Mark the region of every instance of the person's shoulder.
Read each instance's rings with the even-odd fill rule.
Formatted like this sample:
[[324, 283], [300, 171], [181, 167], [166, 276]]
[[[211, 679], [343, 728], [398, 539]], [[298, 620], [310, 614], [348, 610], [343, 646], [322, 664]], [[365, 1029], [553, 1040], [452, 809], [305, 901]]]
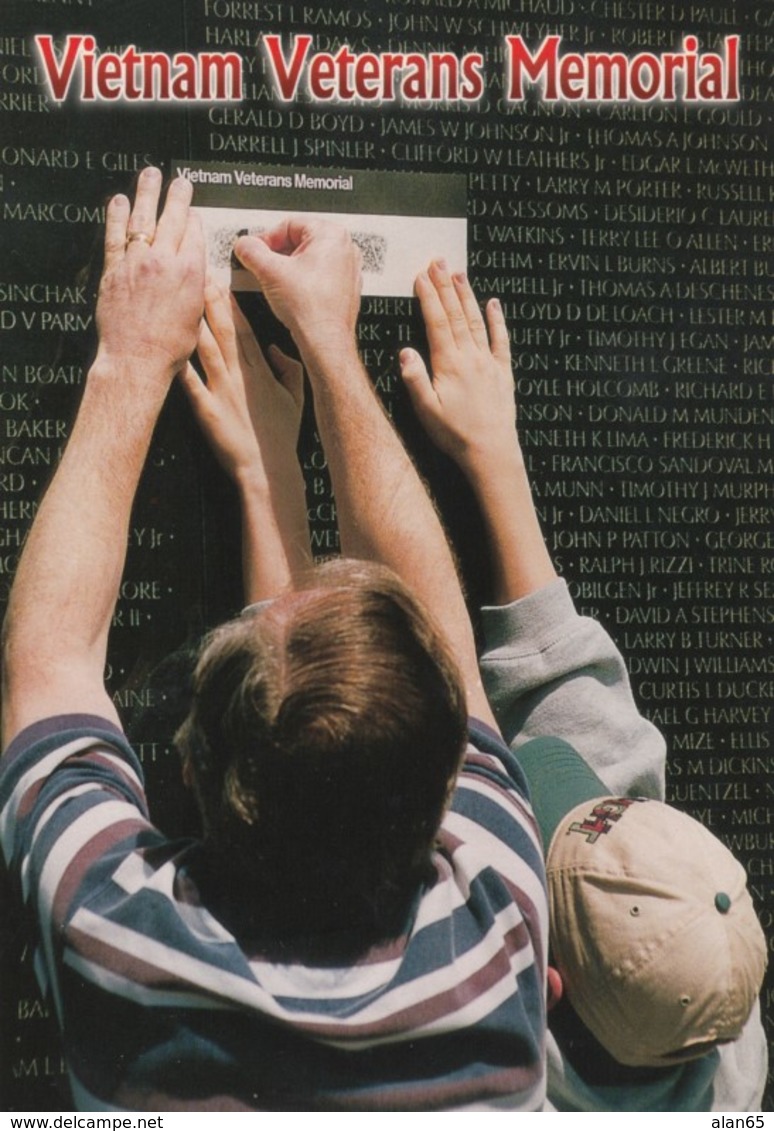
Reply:
[[0, 783], [0, 828], [3, 850], [12, 876], [21, 884], [19, 895], [35, 903], [41, 930], [64, 931], [73, 916], [99, 892], [108, 890], [110, 879], [137, 848], [162, 848], [167, 840], [150, 823], [140, 763], [119, 727], [112, 721], [94, 715], [70, 714], [36, 721], [17, 734], [6, 751]]

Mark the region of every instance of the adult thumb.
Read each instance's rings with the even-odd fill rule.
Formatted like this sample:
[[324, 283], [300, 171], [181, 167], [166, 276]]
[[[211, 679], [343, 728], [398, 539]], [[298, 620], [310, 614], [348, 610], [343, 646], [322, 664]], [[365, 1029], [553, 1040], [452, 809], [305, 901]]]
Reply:
[[244, 267], [252, 273], [262, 287], [276, 277], [276, 262], [279, 256], [270, 250], [262, 239], [252, 236], [240, 236], [234, 246], [234, 252]]

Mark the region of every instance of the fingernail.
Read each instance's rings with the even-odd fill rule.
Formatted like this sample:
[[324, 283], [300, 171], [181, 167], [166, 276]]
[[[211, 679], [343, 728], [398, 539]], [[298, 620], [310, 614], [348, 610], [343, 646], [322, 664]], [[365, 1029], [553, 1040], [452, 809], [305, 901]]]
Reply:
[[453, 276], [454, 282], [459, 285], [464, 285], [467, 281], [467, 277], [465, 272], [456, 272]]

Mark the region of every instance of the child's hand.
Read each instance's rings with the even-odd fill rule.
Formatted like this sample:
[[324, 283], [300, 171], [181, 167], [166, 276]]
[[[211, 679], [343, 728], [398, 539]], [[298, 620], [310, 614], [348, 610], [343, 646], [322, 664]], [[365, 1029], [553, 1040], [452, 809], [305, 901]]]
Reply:
[[205, 385], [190, 362], [180, 375], [199, 423], [222, 466], [236, 482], [258, 475], [271, 479], [296, 461], [296, 446], [303, 403], [303, 368], [272, 345], [269, 352], [272, 368], [268, 364], [247, 321], [232, 296], [209, 279], [205, 291], [205, 318], [201, 324], [198, 345], [199, 358], [207, 376]]
[[412, 349], [402, 349], [400, 356], [401, 373], [420, 421], [438, 447], [452, 458], [466, 471], [475, 471], [478, 461], [511, 454], [516, 443], [514, 387], [507, 330], [499, 302], [491, 299], [486, 307], [486, 324], [467, 278], [462, 274], [451, 274], [443, 261], [439, 260], [418, 276], [415, 285], [427, 331], [432, 371], [432, 379], [420, 355]]

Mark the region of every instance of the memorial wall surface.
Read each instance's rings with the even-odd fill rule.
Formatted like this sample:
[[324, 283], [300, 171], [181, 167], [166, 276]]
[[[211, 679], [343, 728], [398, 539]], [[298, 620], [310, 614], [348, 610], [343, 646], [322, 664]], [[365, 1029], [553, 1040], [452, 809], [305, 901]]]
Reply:
[[[400, 243], [398, 217], [428, 215], [461, 190], [470, 277], [480, 297], [499, 296], [511, 329], [522, 438], [547, 539], [580, 609], [603, 620], [627, 658], [639, 703], [669, 740], [669, 798], [720, 836], [744, 864], [767, 937], [773, 938], [774, 794], [772, 617], [774, 613], [772, 294], [773, 255], [771, 62], [774, 10], [770, 3], [663, 4], [647, 0], [383, 0], [354, 6], [237, 0], [10, 1], [0, 28], [0, 333], [0, 600], [4, 608], [20, 548], [69, 430], [95, 340], [93, 314], [105, 201], [148, 165], [223, 171], [241, 191], [225, 204], [260, 210], [272, 177], [290, 181], [299, 210], [349, 212], [358, 175], [431, 175], [423, 210], [385, 198], [356, 209], [373, 272]], [[171, 744], [193, 645], [204, 629], [240, 608], [238, 512], [229, 487], [204, 446], [176, 389], [162, 416], [132, 521], [126, 573], [114, 619], [107, 676], [113, 696], [139, 749], [157, 819], [181, 834], [193, 827]], [[427, 445], [412, 418], [398, 377], [397, 349], [422, 340], [416, 302], [392, 283], [366, 287], [359, 334], [365, 364], [448, 517], [474, 604], [486, 596], [488, 563], [473, 506], [457, 476]], [[5, 912], [2, 918], [2, 1106], [17, 1110], [66, 1109], [69, 1101], [55, 1027], [35, 980], [25, 923]], [[337, 551], [335, 512], [322, 449], [309, 418], [301, 442], [314, 550], [322, 556]], [[626, 56], [628, 91], [590, 87], [589, 53]], [[152, 52], [194, 60], [171, 71], [169, 99], [126, 60]], [[203, 69], [204, 55], [239, 59], [238, 93], [227, 90], [236, 71]], [[774, 1032], [774, 983], [769, 979], [761, 1002], [769, 1032]], [[265, 326], [260, 298], [247, 294], [244, 306]], [[394, 216], [382, 230], [374, 215]]]

